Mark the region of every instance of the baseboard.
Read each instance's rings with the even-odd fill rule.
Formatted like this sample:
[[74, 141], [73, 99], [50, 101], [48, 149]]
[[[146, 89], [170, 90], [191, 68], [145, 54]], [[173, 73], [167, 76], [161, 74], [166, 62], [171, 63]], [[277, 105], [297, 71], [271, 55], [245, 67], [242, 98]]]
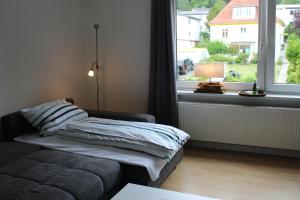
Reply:
[[269, 155], [282, 156], [287, 157], [300, 158], [300, 151], [289, 150], [283, 149], [279, 149], [262, 147], [258, 147], [241, 145], [230, 144], [220, 143], [209, 142], [201, 141], [191, 140], [187, 142], [186, 146], [189, 147], [205, 148], [210, 149], [222, 150], [231, 151], [242, 152], [253, 153]]

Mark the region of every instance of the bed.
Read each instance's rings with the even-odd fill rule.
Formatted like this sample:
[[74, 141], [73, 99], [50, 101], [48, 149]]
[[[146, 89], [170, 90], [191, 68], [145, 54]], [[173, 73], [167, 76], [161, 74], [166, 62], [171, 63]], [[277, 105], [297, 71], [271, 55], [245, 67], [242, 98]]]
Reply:
[[[161, 170], [158, 178], [154, 180], [150, 178], [148, 171], [145, 167], [118, 162], [120, 166], [120, 173], [116, 169], [116, 174], [120, 174], [115, 178], [116, 184], [113, 185], [110, 191], [106, 192], [111, 194], [121, 188], [128, 183], [132, 183], [150, 186], [159, 187], [164, 181], [168, 176], [175, 168], [182, 158], [183, 152], [183, 148], [181, 148], [170, 160]], [[22, 135], [31, 133], [37, 130], [31, 126], [19, 112], [16, 112], [5, 116], [1, 118], [3, 133], [3, 137], [5, 141], [13, 141], [17, 137]], [[132, 121], [155, 123], [155, 119], [153, 116], [145, 114], [120, 113], [116, 112], [99, 112], [91, 110], [86, 110], [90, 117], [104, 118], [121, 120]], [[54, 150], [48, 150], [35, 145], [30, 145], [34, 147], [41, 148], [37, 151], [45, 151], [50, 152]], [[15, 142], [14, 141], [14, 145], [24, 145], [23, 143]], [[53, 151], [57, 153], [60, 151]], [[85, 157], [90, 157], [88, 156], [82, 156]], [[118, 187], [118, 189], [115, 188]]]

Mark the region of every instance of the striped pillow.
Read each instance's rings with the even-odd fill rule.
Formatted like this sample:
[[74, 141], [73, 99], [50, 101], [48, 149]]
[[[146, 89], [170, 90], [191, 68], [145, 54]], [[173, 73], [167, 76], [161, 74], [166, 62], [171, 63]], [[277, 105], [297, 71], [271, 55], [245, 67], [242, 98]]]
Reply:
[[35, 127], [40, 131], [40, 135], [44, 136], [49, 135], [48, 133], [54, 132], [60, 129], [66, 128], [66, 124], [70, 122], [84, 119], [88, 117], [88, 114], [77, 106], [62, 100], [63, 101], [58, 101], [47, 103], [31, 108], [22, 109], [21, 111], [22, 115], [26, 118], [31, 125]]

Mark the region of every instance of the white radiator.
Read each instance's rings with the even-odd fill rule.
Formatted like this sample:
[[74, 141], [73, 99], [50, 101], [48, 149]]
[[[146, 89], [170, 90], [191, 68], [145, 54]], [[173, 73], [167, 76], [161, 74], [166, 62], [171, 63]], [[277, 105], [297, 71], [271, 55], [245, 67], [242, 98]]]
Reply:
[[192, 140], [197, 140], [201, 141], [243, 145], [275, 148], [293, 150], [300, 150], [300, 109], [267, 107], [259, 107], [243, 106], [220, 104], [192, 103], [186, 102], [179, 102], [180, 128], [190, 134]]

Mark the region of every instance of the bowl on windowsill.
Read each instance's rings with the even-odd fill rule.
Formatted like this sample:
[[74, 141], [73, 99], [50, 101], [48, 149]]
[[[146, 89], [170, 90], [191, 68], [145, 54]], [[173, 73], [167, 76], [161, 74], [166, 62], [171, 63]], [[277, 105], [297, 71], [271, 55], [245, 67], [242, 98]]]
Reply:
[[266, 95], [265, 91], [263, 90], [258, 90], [257, 92], [253, 92], [253, 90], [243, 90], [245, 91], [240, 91], [239, 94], [240, 96], [253, 97], [265, 97]]

